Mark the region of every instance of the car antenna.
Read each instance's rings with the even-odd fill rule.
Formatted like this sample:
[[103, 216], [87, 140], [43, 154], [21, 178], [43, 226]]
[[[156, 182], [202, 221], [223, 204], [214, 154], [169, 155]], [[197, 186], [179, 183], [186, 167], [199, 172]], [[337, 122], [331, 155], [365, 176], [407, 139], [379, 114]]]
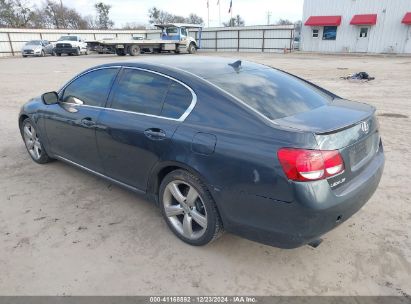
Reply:
[[232, 67], [237, 73], [239, 73], [241, 66], [242, 61], [240, 60], [238, 60], [232, 63], [227, 64]]

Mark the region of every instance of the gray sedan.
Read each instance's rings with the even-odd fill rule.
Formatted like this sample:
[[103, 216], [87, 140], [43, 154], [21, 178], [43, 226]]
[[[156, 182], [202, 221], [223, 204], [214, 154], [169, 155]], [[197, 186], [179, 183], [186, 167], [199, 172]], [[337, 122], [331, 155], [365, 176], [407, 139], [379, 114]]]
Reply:
[[49, 54], [54, 55], [54, 50], [53, 46], [49, 41], [45, 40], [34, 40], [27, 42], [23, 47], [21, 52], [23, 57], [32, 56], [40, 56], [42, 57], [47, 55], [45, 54]]
[[36, 163], [43, 164], [55, 159], [59, 159], [140, 194], [158, 205], [167, 224], [177, 237], [191, 245], [204, 245], [214, 240], [225, 230], [265, 244], [286, 248], [293, 248], [309, 243], [316, 247], [320, 242], [319, 237], [348, 219], [366, 203], [377, 189], [384, 168], [384, 154], [375, 108], [366, 104], [345, 100], [303, 79], [264, 65], [227, 58], [193, 56], [169, 57], [154, 57], [136, 61], [125, 61], [93, 67], [76, 76], [57, 92], [50, 92], [31, 100], [23, 106], [19, 116], [21, 134], [29, 154]]

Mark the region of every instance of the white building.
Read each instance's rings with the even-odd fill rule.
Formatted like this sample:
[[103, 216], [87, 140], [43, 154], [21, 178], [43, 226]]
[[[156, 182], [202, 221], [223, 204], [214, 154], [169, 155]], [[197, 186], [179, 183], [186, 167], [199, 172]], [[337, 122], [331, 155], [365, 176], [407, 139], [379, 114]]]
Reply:
[[358, 52], [381, 53], [411, 53], [411, 0], [305, 0], [303, 12], [303, 24], [301, 32], [301, 50], [315, 52]]

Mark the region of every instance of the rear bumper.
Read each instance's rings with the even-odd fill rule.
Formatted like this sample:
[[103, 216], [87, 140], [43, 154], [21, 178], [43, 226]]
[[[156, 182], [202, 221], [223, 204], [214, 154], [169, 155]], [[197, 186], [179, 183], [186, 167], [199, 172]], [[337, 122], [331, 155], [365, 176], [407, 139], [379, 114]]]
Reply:
[[295, 199], [291, 202], [283, 202], [272, 199], [251, 194], [241, 193], [237, 195], [235, 203], [230, 206], [221, 206], [224, 227], [228, 231], [246, 238], [269, 245], [282, 248], [295, 248], [313, 241], [334, 228], [357, 212], [370, 198], [376, 190], [382, 175], [384, 164], [384, 155], [381, 150], [362, 173], [345, 185], [333, 191], [326, 180], [307, 183], [292, 182], [292, 187]]

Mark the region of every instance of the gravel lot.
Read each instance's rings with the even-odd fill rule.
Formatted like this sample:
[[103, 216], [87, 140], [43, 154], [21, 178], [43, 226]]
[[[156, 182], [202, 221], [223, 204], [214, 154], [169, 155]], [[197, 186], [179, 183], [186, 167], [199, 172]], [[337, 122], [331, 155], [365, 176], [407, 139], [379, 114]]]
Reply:
[[[252, 60], [280, 68], [306, 78], [346, 98], [366, 102], [377, 107], [386, 155], [386, 167], [380, 187], [365, 207], [338, 228], [325, 235], [323, 244], [315, 249], [307, 246], [292, 250], [284, 250], [266, 246], [227, 234], [209, 246], [197, 248], [185, 245], [169, 231], [155, 207], [130, 192], [61, 162], [55, 162], [41, 166], [31, 161], [18, 131], [17, 116], [20, 106], [30, 98], [43, 92], [57, 89], [77, 73], [88, 67], [102, 63], [130, 59], [107, 55], [93, 55], [77, 57], [17, 58], [0, 59], [0, 85], [1, 99], [0, 124], [0, 295], [148, 295], [163, 294], [208, 295], [213, 294], [246, 295], [411, 295], [411, 152], [411, 57], [328, 56], [299, 54], [266, 54], [224, 53], [217, 55]], [[363, 83], [348, 82], [339, 78], [357, 71], [365, 71], [376, 77], [374, 81]]]

